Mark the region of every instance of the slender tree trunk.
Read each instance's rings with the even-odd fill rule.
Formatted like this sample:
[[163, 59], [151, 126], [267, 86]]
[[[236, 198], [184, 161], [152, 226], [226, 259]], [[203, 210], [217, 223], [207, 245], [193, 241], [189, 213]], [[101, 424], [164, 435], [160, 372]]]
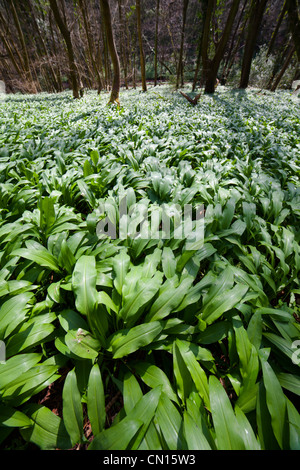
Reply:
[[203, 17], [202, 21], [200, 37], [199, 44], [197, 59], [195, 72], [193, 82], [192, 91], [195, 91], [199, 72], [201, 63], [202, 51], [202, 46], [204, 30], [204, 26], [206, 18], [208, 4], [207, 0], [202, 1], [202, 17]]
[[219, 66], [223, 56], [232, 28], [239, 6], [240, 0], [233, 0], [233, 2], [227, 18], [226, 24], [222, 35], [216, 46], [215, 56], [210, 60], [208, 53], [210, 42], [210, 37], [211, 21], [213, 13], [213, 1], [208, 0], [208, 5], [204, 28], [202, 47], [202, 53], [203, 69], [205, 80], [205, 93], [214, 93], [215, 89], [215, 84]]
[[122, 0], [118, 0], [119, 21], [120, 23], [120, 49], [122, 61], [122, 65], [124, 73], [124, 78], [125, 88], [128, 89], [127, 68], [126, 48], [125, 35], [125, 28], [123, 16], [123, 9]]
[[299, 63], [300, 61], [300, 21], [299, 8], [299, 4], [298, 0], [286, 0], [288, 14], [290, 31], [291, 31], [298, 59]]
[[56, 70], [57, 68], [57, 79], [59, 88], [58, 90], [60, 93], [63, 89], [61, 74], [60, 66], [58, 62], [57, 48], [56, 47], [54, 33], [53, 23], [52, 14], [52, 10], [50, 10], [49, 13], [49, 23], [51, 36], [53, 48], [55, 59], [57, 63]]
[[283, 6], [276, 23], [276, 26], [272, 34], [267, 53], [267, 56], [269, 56], [272, 52], [274, 45], [278, 32], [286, 13], [287, 13], [287, 2], [285, 1]]
[[14, 22], [18, 32], [19, 38], [22, 48], [23, 64], [24, 62], [26, 76], [27, 80], [31, 83], [33, 93], [37, 92], [36, 84], [34, 82], [29, 61], [28, 53], [22, 29], [19, 20], [18, 16], [13, 0], [10, 0], [11, 11], [12, 11]]
[[68, 29], [65, 21], [62, 17], [59, 10], [56, 0], [49, 0], [50, 4], [55, 20], [60, 31], [64, 39], [67, 49], [69, 64], [70, 72], [70, 76], [72, 84], [73, 95], [74, 99], [78, 99], [80, 96], [80, 87], [78, 77], [78, 73], [76, 64], [74, 51], [71, 39], [71, 35]]
[[102, 91], [102, 82], [101, 78], [94, 56], [94, 50], [90, 28], [85, 0], [79, 0], [79, 6], [82, 14], [84, 25], [85, 32], [87, 40], [88, 47], [88, 51], [93, 70], [94, 74], [96, 78], [98, 92]]
[[177, 75], [176, 88], [180, 87], [179, 86], [180, 81], [181, 82], [181, 86], [183, 86], [183, 52], [184, 44], [185, 30], [186, 20], [187, 10], [189, 2], [189, 0], [183, 0], [183, 6], [182, 23], [181, 36], [181, 40], [179, 58], [177, 71]]
[[159, 16], [160, 0], [157, 0], [156, 5], [156, 11], [155, 30], [155, 39], [154, 58], [154, 86], [158, 85], [157, 84], [157, 78], [158, 72], [157, 74], [158, 58], [158, 34], [159, 20]]
[[145, 57], [142, 38], [141, 16], [141, 5], [140, 0], [136, 0], [136, 4], [137, 24], [137, 29], [139, 45], [140, 53], [141, 76], [142, 82], [142, 87], [143, 93], [147, 91], [146, 79], [145, 62]]
[[119, 104], [120, 79], [120, 65], [119, 58], [116, 47], [112, 28], [111, 13], [110, 11], [109, 0], [100, 0], [101, 7], [106, 35], [110, 54], [113, 66], [114, 75], [113, 80], [111, 93], [109, 103], [115, 103]]
[[240, 82], [240, 88], [244, 90], [248, 86], [252, 60], [258, 34], [259, 30], [261, 24], [268, 0], [253, 0], [249, 23], [248, 30], [244, 52], [242, 67], [241, 77]]
[[271, 87], [271, 91], [273, 92], [276, 91], [277, 88], [280, 82], [290, 63], [292, 59], [296, 49], [294, 44], [291, 48], [289, 53], [285, 61], [281, 70], [276, 78], [276, 79]]

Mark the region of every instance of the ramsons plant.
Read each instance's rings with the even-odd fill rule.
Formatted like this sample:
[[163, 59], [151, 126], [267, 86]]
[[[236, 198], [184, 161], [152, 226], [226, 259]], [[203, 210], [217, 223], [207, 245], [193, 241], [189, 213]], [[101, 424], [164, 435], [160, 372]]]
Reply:
[[[224, 88], [213, 96], [203, 96], [196, 107], [163, 86], [142, 94], [134, 90], [122, 92], [122, 108], [106, 107], [107, 97], [91, 92], [75, 103], [68, 94], [8, 97], [0, 105], [0, 333], [2, 361], [0, 365], [0, 439], [3, 449], [33, 445], [41, 449], [75, 449], [106, 450], [299, 449], [299, 345], [300, 197], [299, 174], [300, 163], [299, 104], [286, 92], [258, 96], [255, 91], [233, 92]], [[120, 226], [120, 201], [125, 195], [128, 210], [143, 202], [157, 215], [161, 206], [203, 208], [204, 236], [188, 247], [186, 237], [175, 237], [176, 222], [171, 213], [169, 237], [108, 237], [98, 230], [102, 220]], [[132, 210], [130, 221], [135, 235], [141, 221], [140, 214]], [[157, 230], [163, 227], [158, 216]]]

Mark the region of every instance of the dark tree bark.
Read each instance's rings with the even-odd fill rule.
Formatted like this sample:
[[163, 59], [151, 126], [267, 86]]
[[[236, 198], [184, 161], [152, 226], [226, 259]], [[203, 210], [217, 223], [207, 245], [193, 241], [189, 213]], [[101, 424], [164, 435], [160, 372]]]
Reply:
[[214, 94], [216, 80], [220, 63], [222, 59], [233, 25], [239, 6], [241, 0], [233, 0], [233, 2], [228, 15], [224, 30], [220, 39], [216, 45], [215, 56], [211, 59], [209, 58], [209, 54], [211, 22], [213, 13], [213, 0], [204, 0], [208, 2], [207, 10], [204, 27], [202, 46], [202, 59], [205, 84], [205, 93]]
[[186, 20], [187, 10], [189, 2], [189, 0], [183, 0], [182, 24], [181, 35], [181, 40], [179, 58], [178, 62], [177, 75], [176, 88], [178, 88], [181, 81], [181, 86], [183, 86], [183, 54], [184, 42], [185, 32]]
[[141, 15], [141, 5], [140, 0], [136, 0], [136, 4], [137, 24], [137, 29], [139, 45], [140, 53], [141, 76], [142, 82], [142, 87], [143, 93], [147, 91], [146, 79], [145, 62], [145, 56], [144, 52], [142, 36]]
[[244, 51], [240, 84], [240, 88], [244, 89], [248, 87], [252, 60], [255, 47], [259, 30], [261, 24], [268, 0], [252, 0], [251, 10], [246, 41]]
[[100, 93], [102, 89], [102, 82], [99, 70], [98, 69], [95, 58], [94, 47], [92, 40], [92, 34], [91, 36], [90, 26], [87, 13], [87, 8], [85, 0], [79, 0], [79, 6], [82, 14], [84, 26], [85, 31], [88, 45], [88, 51], [95, 77], [96, 77], [98, 93]]
[[288, 14], [289, 22], [289, 27], [292, 34], [294, 45], [295, 43], [296, 54], [297, 52], [298, 61], [300, 61], [300, 21], [299, 8], [299, 4], [298, 0], [286, 0]]
[[31, 70], [28, 53], [23, 32], [21, 27], [16, 9], [13, 0], [10, 0], [10, 5], [13, 16], [14, 22], [18, 32], [18, 34], [22, 49], [22, 55], [25, 72], [26, 78], [31, 84], [33, 93], [37, 92], [36, 84], [34, 82]]
[[50, 4], [55, 20], [60, 31], [66, 44], [69, 64], [73, 95], [74, 99], [78, 99], [80, 96], [80, 87], [78, 78], [78, 74], [73, 46], [71, 39], [71, 35], [66, 23], [65, 19], [61, 15], [56, 0], [49, 0]]
[[113, 33], [111, 15], [110, 9], [109, 0], [100, 0], [101, 8], [108, 46], [113, 66], [113, 71], [114, 73], [112, 87], [109, 103], [117, 103], [119, 106], [120, 78], [120, 63], [119, 58], [116, 47]]
[[156, 5], [156, 12], [155, 31], [155, 38], [154, 57], [154, 86], [158, 85], [157, 84], [157, 79], [158, 71], [157, 73], [158, 59], [158, 34], [159, 20], [159, 16], [160, 0], [157, 0]]
[[280, 82], [290, 63], [292, 59], [295, 52], [295, 45], [293, 45], [290, 49], [290, 50], [282, 67], [272, 86], [271, 87], [271, 91], [275, 92]]

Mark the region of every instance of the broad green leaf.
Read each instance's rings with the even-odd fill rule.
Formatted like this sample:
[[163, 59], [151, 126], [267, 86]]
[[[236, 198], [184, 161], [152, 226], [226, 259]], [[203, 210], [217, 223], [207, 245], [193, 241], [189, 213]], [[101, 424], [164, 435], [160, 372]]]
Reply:
[[96, 264], [94, 256], [90, 256], [82, 255], [78, 260], [75, 265], [72, 277], [72, 284], [73, 290], [75, 294], [76, 300], [75, 299], [76, 307], [79, 312], [85, 315], [90, 319], [94, 312], [97, 299], [96, 283], [97, 277]]
[[210, 411], [210, 405], [208, 383], [206, 374], [197, 360], [193, 352], [189, 347], [189, 342], [183, 342], [177, 339], [176, 344], [181, 354], [181, 356], [189, 372], [197, 390], [200, 396], [203, 400], [206, 406]]
[[100, 369], [98, 364], [94, 364], [90, 372], [88, 384], [87, 397], [87, 409], [89, 418], [94, 436], [95, 436], [104, 430], [105, 422], [106, 418], [105, 401], [105, 396], [103, 383]]
[[162, 393], [157, 409], [157, 422], [163, 435], [165, 441], [167, 445], [168, 450], [183, 450], [187, 449], [187, 445], [183, 433], [183, 420], [177, 408], [167, 396], [163, 393]]
[[292, 450], [300, 450], [300, 417], [299, 413], [296, 408], [291, 401], [287, 399], [287, 409], [288, 413], [289, 429], [289, 449]]
[[217, 445], [218, 450], [244, 450], [245, 446], [242, 438], [240, 434], [239, 425], [228, 397], [223, 387], [219, 381], [215, 376], [210, 376], [209, 381], [209, 394], [212, 416], [214, 427], [216, 433]]
[[189, 396], [193, 389], [193, 382], [189, 371], [185, 362], [184, 358], [177, 341], [173, 343], [173, 365], [174, 375], [176, 380], [177, 392], [183, 404], [184, 404], [186, 400]]
[[119, 313], [127, 327], [132, 327], [140, 315], [140, 311], [154, 296], [158, 291], [162, 281], [162, 273], [158, 272], [150, 279], [148, 278], [143, 278], [138, 281], [133, 292], [128, 295], [123, 297], [123, 305]]
[[134, 368], [137, 373], [141, 378], [149, 387], [154, 388], [160, 385], [162, 386], [162, 391], [173, 401], [178, 404], [178, 398], [173, 389], [168, 377], [162, 369], [157, 366], [143, 361], [144, 362], [138, 362], [134, 363]]
[[76, 330], [69, 330], [65, 337], [65, 342], [70, 351], [77, 356], [84, 359], [96, 359], [98, 355], [101, 348], [101, 345], [99, 341], [91, 335], [89, 331], [83, 330], [81, 327]]
[[28, 303], [33, 296], [33, 293], [27, 292], [15, 296], [3, 303], [0, 309], [0, 338], [4, 339], [23, 321], [26, 317], [27, 312], [26, 307]]
[[139, 420], [132, 420], [125, 417], [121, 422], [103, 431], [99, 434], [97, 434], [89, 446], [87, 450], [118, 450], [116, 451], [126, 450], [131, 441], [142, 427], [143, 422]]
[[34, 353], [23, 353], [9, 358], [6, 362], [2, 364], [0, 362], [0, 390], [6, 387], [12, 382], [19, 377], [22, 377], [23, 374], [33, 367], [41, 360], [42, 354]]
[[175, 256], [171, 248], [167, 247], [164, 247], [162, 254], [162, 265], [163, 271], [167, 279], [168, 279], [172, 278], [175, 274], [176, 270], [176, 261]]
[[6, 351], [7, 357], [11, 357], [28, 348], [32, 348], [38, 344], [43, 343], [47, 338], [55, 329], [54, 325], [50, 324], [30, 324], [25, 330], [18, 333], [9, 338], [8, 342], [7, 340]]
[[138, 402], [143, 396], [142, 391], [138, 382], [134, 375], [128, 371], [125, 376], [123, 382], [123, 394], [124, 408], [127, 415], [133, 410], [135, 406]]
[[201, 318], [204, 321], [208, 324], [212, 323], [217, 319], [224, 313], [229, 310], [235, 307], [243, 298], [248, 290], [248, 286], [241, 284], [236, 284], [232, 289], [226, 290], [221, 293], [217, 295], [207, 303], [205, 303], [202, 311]]
[[258, 395], [256, 409], [256, 418], [258, 434], [260, 443], [263, 450], [280, 450], [279, 445], [274, 435], [271, 422], [271, 418], [266, 401], [266, 391], [262, 380], [259, 385]]
[[63, 420], [67, 431], [70, 437], [72, 444], [80, 443], [82, 439], [83, 429], [83, 412], [81, 400], [81, 396], [78, 387], [76, 374], [73, 368], [68, 374], [65, 380], [62, 394], [63, 404]]
[[[146, 437], [146, 433], [155, 415], [156, 410], [158, 405], [161, 394], [161, 386], [151, 390], [140, 399], [129, 413], [128, 415], [128, 419], [138, 419], [142, 421], [143, 425], [138, 433], [135, 437], [134, 441], [132, 442], [131, 449], [134, 450], [138, 449], [144, 437]], [[155, 433], [155, 428], [151, 431]], [[148, 438], [152, 439], [149, 435]]]
[[37, 242], [29, 240], [25, 242], [27, 248], [21, 248], [14, 251], [10, 256], [18, 256], [33, 261], [37, 264], [41, 266], [45, 267], [56, 272], [60, 272], [60, 267], [59, 269], [58, 263], [55, 257], [42, 245]]
[[235, 406], [235, 413], [236, 417], [239, 427], [241, 436], [244, 442], [245, 448], [245, 450], [261, 450], [261, 448], [259, 442], [256, 437], [252, 427], [246, 416], [238, 406]]
[[192, 282], [191, 278], [185, 278], [178, 284], [177, 280], [173, 278], [166, 280], [159, 290], [158, 297], [154, 302], [151, 307], [149, 313], [146, 317], [146, 321], [155, 321], [160, 320], [164, 318], [170, 314], [182, 301], [191, 286]]
[[66, 309], [66, 310], [61, 311], [58, 317], [61, 325], [66, 332], [70, 330], [76, 330], [79, 328], [81, 328], [85, 330], [88, 330], [88, 326], [85, 320], [79, 313], [74, 311], [70, 309]]
[[27, 408], [27, 415], [30, 417], [34, 424], [30, 427], [22, 430], [21, 433], [25, 440], [29, 441], [37, 445], [42, 450], [53, 450], [60, 449], [64, 450], [71, 449], [72, 445], [68, 434], [65, 428], [63, 421], [49, 409], [47, 407], [35, 404], [30, 404]]
[[206, 438], [201, 429], [189, 414], [186, 410], [184, 413], [184, 433], [185, 439], [187, 443], [188, 450], [212, 450]]
[[287, 419], [286, 398], [283, 392], [280, 384], [271, 366], [266, 360], [262, 360], [261, 363], [262, 365], [263, 379], [266, 392], [266, 400], [268, 409], [271, 417], [271, 421], [274, 434], [281, 448], [285, 447], [284, 446], [284, 437], [287, 431]]
[[33, 423], [32, 422], [28, 416], [22, 412], [10, 407], [2, 405], [0, 405], [0, 422], [1, 426], [14, 427], [25, 427], [29, 426]]
[[114, 281], [114, 285], [117, 291], [121, 296], [122, 293], [122, 289], [126, 275], [128, 271], [130, 264], [130, 258], [127, 253], [123, 250], [120, 253], [113, 258], [113, 268], [115, 275]]
[[114, 359], [120, 358], [126, 356], [139, 349], [149, 344], [154, 341], [154, 340], [162, 330], [164, 326], [158, 321], [146, 324], [142, 324], [132, 328], [128, 329], [121, 330], [112, 335], [110, 339], [109, 344], [108, 351], [112, 352]]
[[9, 400], [13, 406], [17, 406], [25, 401], [31, 396], [37, 393], [40, 391], [40, 387], [45, 388], [49, 383], [53, 382], [61, 376], [56, 374], [59, 367], [56, 365], [45, 365], [41, 364], [33, 367], [29, 370], [9, 383], [7, 387], [3, 391], [2, 396], [5, 400]]
[[276, 374], [280, 384], [282, 387], [290, 391], [295, 394], [300, 396], [300, 377], [294, 374], [280, 372]]

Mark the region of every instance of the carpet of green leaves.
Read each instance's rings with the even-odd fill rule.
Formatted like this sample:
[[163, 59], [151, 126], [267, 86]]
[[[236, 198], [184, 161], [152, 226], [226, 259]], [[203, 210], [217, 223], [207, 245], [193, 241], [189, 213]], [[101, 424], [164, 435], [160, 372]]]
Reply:
[[[108, 96], [89, 92], [82, 100], [74, 101], [69, 94], [28, 96], [10, 96], [0, 104], [0, 338], [6, 345], [6, 362], [0, 364], [0, 441], [6, 449], [17, 432], [20, 447], [26, 442], [41, 449], [70, 449], [78, 444], [89, 449], [174, 449], [300, 449], [300, 422], [298, 398], [300, 394], [299, 360], [300, 188], [300, 125], [299, 102], [286, 92], [259, 94], [255, 91], [239, 92], [221, 89], [213, 96], [204, 96], [194, 108], [183, 97], [163, 86], [151, 89], [145, 94], [132, 90], [121, 93], [121, 109], [106, 106]], [[101, 203], [110, 200], [114, 219], [118, 224], [118, 198], [125, 194], [129, 205], [142, 200], [154, 205], [171, 202], [179, 204], [205, 204], [205, 238], [203, 246], [188, 252], [184, 240], [99, 239], [95, 230], [102, 216]], [[51, 407], [51, 395], [60, 393], [61, 410]]]

